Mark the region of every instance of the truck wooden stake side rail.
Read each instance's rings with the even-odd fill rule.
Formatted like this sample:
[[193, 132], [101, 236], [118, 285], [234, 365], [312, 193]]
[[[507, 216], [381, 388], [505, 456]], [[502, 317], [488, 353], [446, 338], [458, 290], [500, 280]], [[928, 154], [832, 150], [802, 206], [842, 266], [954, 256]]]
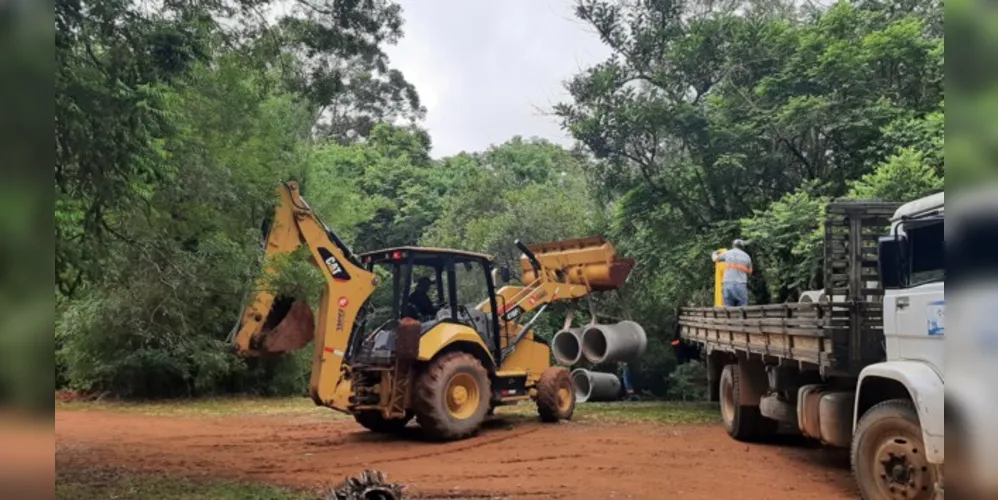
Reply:
[[742, 307], [688, 307], [679, 309], [675, 342], [681, 358], [700, 357], [707, 362], [710, 400], [719, 402], [726, 431], [734, 438], [745, 441], [765, 440], [783, 426], [832, 446], [850, 448], [852, 467], [864, 499], [937, 499], [943, 496], [943, 394], [944, 324], [943, 193], [902, 205], [869, 201], [830, 202], [826, 211], [824, 251], [824, 289], [804, 293], [800, 302]]

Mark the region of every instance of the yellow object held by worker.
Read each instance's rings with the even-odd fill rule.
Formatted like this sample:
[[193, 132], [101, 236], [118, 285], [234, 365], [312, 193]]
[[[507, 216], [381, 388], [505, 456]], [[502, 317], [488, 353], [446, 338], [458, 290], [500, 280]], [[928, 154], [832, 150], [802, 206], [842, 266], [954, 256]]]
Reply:
[[724, 307], [723, 288], [723, 280], [726, 268], [725, 262], [716, 260], [716, 257], [725, 253], [728, 250], [723, 248], [717, 250], [714, 255], [715, 268], [714, 287], [714, 307]]

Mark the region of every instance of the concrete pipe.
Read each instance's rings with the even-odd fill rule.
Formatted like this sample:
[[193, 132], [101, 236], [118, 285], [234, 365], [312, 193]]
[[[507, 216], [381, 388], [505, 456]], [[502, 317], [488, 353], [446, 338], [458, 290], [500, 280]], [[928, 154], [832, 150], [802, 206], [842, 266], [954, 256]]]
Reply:
[[823, 290], [811, 290], [802, 292], [801, 296], [799, 300], [800, 303], [822, 303], [827, 301], [825, 294]]
[[582, 339], [582, 328], [571, 328], [566, 330], [562, 330], [556, 333], [552, 340], [552, 351], [554, 356], [558, 363], [567, 366], [571, 366], [579, 362], [582, 356], [581, 337]]
[[582, 348], [583, 354], [589, 362], [596, 364], [608, 362], [629, 362], [639, 357], [645, 352], [647, 345], [646, 333], [640, 325], [632, 321], [623, 321], [612, 325], [591, 325], [586, 327], [582, 336]]
[[608, 373], [594, 372], [580, 368], [572, 371], [572, 377], [574, 389], [576, 397], [576, 402], [581, 403], [586, 402], [615, 401], [621, 398], [621, 381], [616, 375]]

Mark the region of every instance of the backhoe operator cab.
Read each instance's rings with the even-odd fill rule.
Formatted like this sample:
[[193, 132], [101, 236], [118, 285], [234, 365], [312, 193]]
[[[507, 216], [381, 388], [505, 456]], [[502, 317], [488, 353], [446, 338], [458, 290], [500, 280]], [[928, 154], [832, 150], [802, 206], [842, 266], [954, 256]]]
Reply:
[[[499, 319], [490, 311], [496, 311], [495, 285], [492, 280], [491, 266], [492, 256], [456, 250], [418, 247], [399, 247], [365, 253], [360, 256], [362, 262], [369, 271], [384, 278], [358, 317], [357, 334], [353, 336], [356, 345], [351, 346], [347, 360], [375, 364], [394, 361], [395, 341], [400, 322], [404, 319], [420, 321], [420, 338], [439, 326], [462, 326], [472, 329], [484, 345], [485, 351], [476, 353], [485, 366], [494, 368], [494, 360], [499, 358]], [[487, 297], [487, 308], [483, 311], [477, 308], [481, 296]], [[423, 301], [433, 306], [429, 311]]]

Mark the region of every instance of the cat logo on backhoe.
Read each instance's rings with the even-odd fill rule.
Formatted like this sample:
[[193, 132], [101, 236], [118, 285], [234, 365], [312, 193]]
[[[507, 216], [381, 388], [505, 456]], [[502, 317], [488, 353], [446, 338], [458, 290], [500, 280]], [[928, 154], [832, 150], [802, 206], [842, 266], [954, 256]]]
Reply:
[[328, 268], [334, 279], [338, 281], [350, 281], [350, 276], [334, 256], [325, 248], [319, 248], [318, 251]]

